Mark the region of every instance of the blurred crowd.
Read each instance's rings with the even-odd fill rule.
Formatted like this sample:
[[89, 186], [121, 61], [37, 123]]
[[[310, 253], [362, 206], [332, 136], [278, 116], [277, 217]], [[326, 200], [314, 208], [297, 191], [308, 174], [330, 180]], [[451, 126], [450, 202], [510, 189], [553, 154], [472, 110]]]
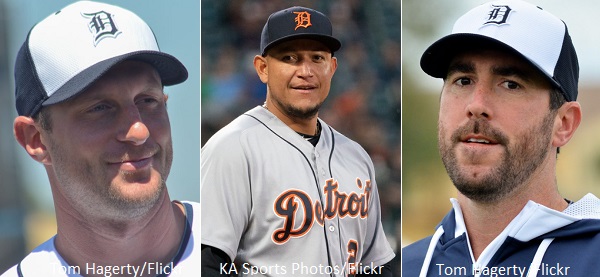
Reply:
[[252, 64], [253, 57], [259, 53], [260, 36], [263, 25], [272, 12], [295, 5], [310, 7], [326, 14], [332, 20], [334, 36], [341, 40], [343, 46], [335, 55], [338, 60], [338, 68], [333, 78], [330, 94], [319, 113], [319, 117], [343, 134], [361, 144], [370, 155], [375, 165], [382, 207], [382, 221], [387, 235], [398, 251], [400, 246], [401, 170], [401, 138], [400, 134], [401, 98], [400, 0], [364, 1], [352, 0], [298, 1], [267, 0], [214, 1], [202, 0], [201, 5], [201, 47], [202, 62], [201, 81], [201, 134], [202, 146], [217, 131], [239, 115], [265, 101], [266, 87], [259, 79]]

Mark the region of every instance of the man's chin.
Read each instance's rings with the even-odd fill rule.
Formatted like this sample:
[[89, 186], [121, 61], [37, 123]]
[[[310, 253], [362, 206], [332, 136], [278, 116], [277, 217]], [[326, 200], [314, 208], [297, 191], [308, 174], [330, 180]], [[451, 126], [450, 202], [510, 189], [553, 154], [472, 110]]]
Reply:
[[134, 209], [154, 206], [159, 200], [165, 189], [165, 185], [161, 178], [150, 178], [145, 182], [126, 182], [122, 180], [112, 183], [109, 192], [109, 196], [112, 202], [117, 206], [126, 210], [130, 209]]
[[305, 106], [307, 107], [290, 106], [286, 107], [286, 113], [291, 116], [296, 118], [303, 119], [311, 119], [315, 117], [318, 113], [319, 109], [321, 105], [319, 104], [320, 105]]
[[474, 201], [482, 203], [493, 203], [503, 199], [516, 187], [512, 186], [508, 186], [489, 176], [486, 178], [456, 178], [452, 180], [454, 185], [461, 194]]

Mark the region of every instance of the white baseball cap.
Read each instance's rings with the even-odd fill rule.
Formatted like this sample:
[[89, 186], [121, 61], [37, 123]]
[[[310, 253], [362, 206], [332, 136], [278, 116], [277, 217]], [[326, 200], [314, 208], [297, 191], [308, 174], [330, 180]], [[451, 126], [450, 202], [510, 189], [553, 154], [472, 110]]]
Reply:
[[423, 71], [436, 78], [445, 78], [450, 62], [456, 54], [465, 51], [495, 47], [509, 51], [523, 58], [542, 72], [552, 84], [561, 90], [567, 101], [576, 101], [578, 92], [578, 86], [579, 69], [577, 56], [565, 23], [555, 16], [532, 4], [519, 0], [500, 0], [486, 3], [471, 10], [458, 19], [455, 23], [451, 34], [439, 39], [426, 49], [421, 58], [420, 64]]
[[152, 65], [160, 75], [163, 85], [173, 85], [185, 81], [188, 76], [185, 66], [175, 57], [160, 51], [153, 31], [142, 19], [132, 12], [117, 6], [91, 1], [78, 1], [49, 16], [34, 26], [30, 31], [16, 58], [15, 67], [15, 83], [16, 107], [19, 115], [34, 116], [44, 106], [55, 104], [67, 100], [83, 91], [113, 66], [124, 60], [136, 60], [146, 62]]

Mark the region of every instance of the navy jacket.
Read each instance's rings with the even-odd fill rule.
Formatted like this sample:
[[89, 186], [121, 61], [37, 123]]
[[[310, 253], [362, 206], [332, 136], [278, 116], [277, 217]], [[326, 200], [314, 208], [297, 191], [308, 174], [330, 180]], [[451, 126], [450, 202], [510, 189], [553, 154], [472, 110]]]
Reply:
[[481, 254], [477, 261], [473, 260], [464, 223], [458, 202], [454, 201], [454, 209], [448, 213], [437, 228], [436, 234], [409, 245], [402, 250], [402, 269], [404, 277], [429, 276], [562, 276], [600, 276], [600, 200], [589, 193], [581, 200], [570, 205], [568, 209], [562, 212], [555, 211], [531, 201], [525, 206], [521, 212], [505, 229]]

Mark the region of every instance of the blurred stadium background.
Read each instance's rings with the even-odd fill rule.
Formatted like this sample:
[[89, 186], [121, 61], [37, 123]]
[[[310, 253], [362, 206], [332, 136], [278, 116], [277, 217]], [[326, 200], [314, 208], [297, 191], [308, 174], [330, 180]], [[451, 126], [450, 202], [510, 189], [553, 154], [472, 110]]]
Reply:
[[253, 57], [258, 54], [262, 27], [271, 13], [284, 8], [297, 5], [313, 8], [326, 14], [332, 21], [334, 35], [342, 41], [342, 48], [334, 54], [338, 59], [338, 68], [333, 78], [330, 94], [318, 115], [342, 133], [358, 142], [366, 149], [375, 164], [383, 215], [382, 219], [384, 228], [392, 246], [399, 250], [400, 242], [401, 171], [400, 164], [400, 110], [401, 106], [400, 85], [401, 72], [400, 35], [400, 0], [365, 1], [353, 0], [298, 1], [266, 0], [212, 1], [201, 0], [202, 59], [201, 96], [201, 135], [202, 145], [219, 129], [244, 112], [264, 102], [267, 88], [258, 78], [252, 64]]

